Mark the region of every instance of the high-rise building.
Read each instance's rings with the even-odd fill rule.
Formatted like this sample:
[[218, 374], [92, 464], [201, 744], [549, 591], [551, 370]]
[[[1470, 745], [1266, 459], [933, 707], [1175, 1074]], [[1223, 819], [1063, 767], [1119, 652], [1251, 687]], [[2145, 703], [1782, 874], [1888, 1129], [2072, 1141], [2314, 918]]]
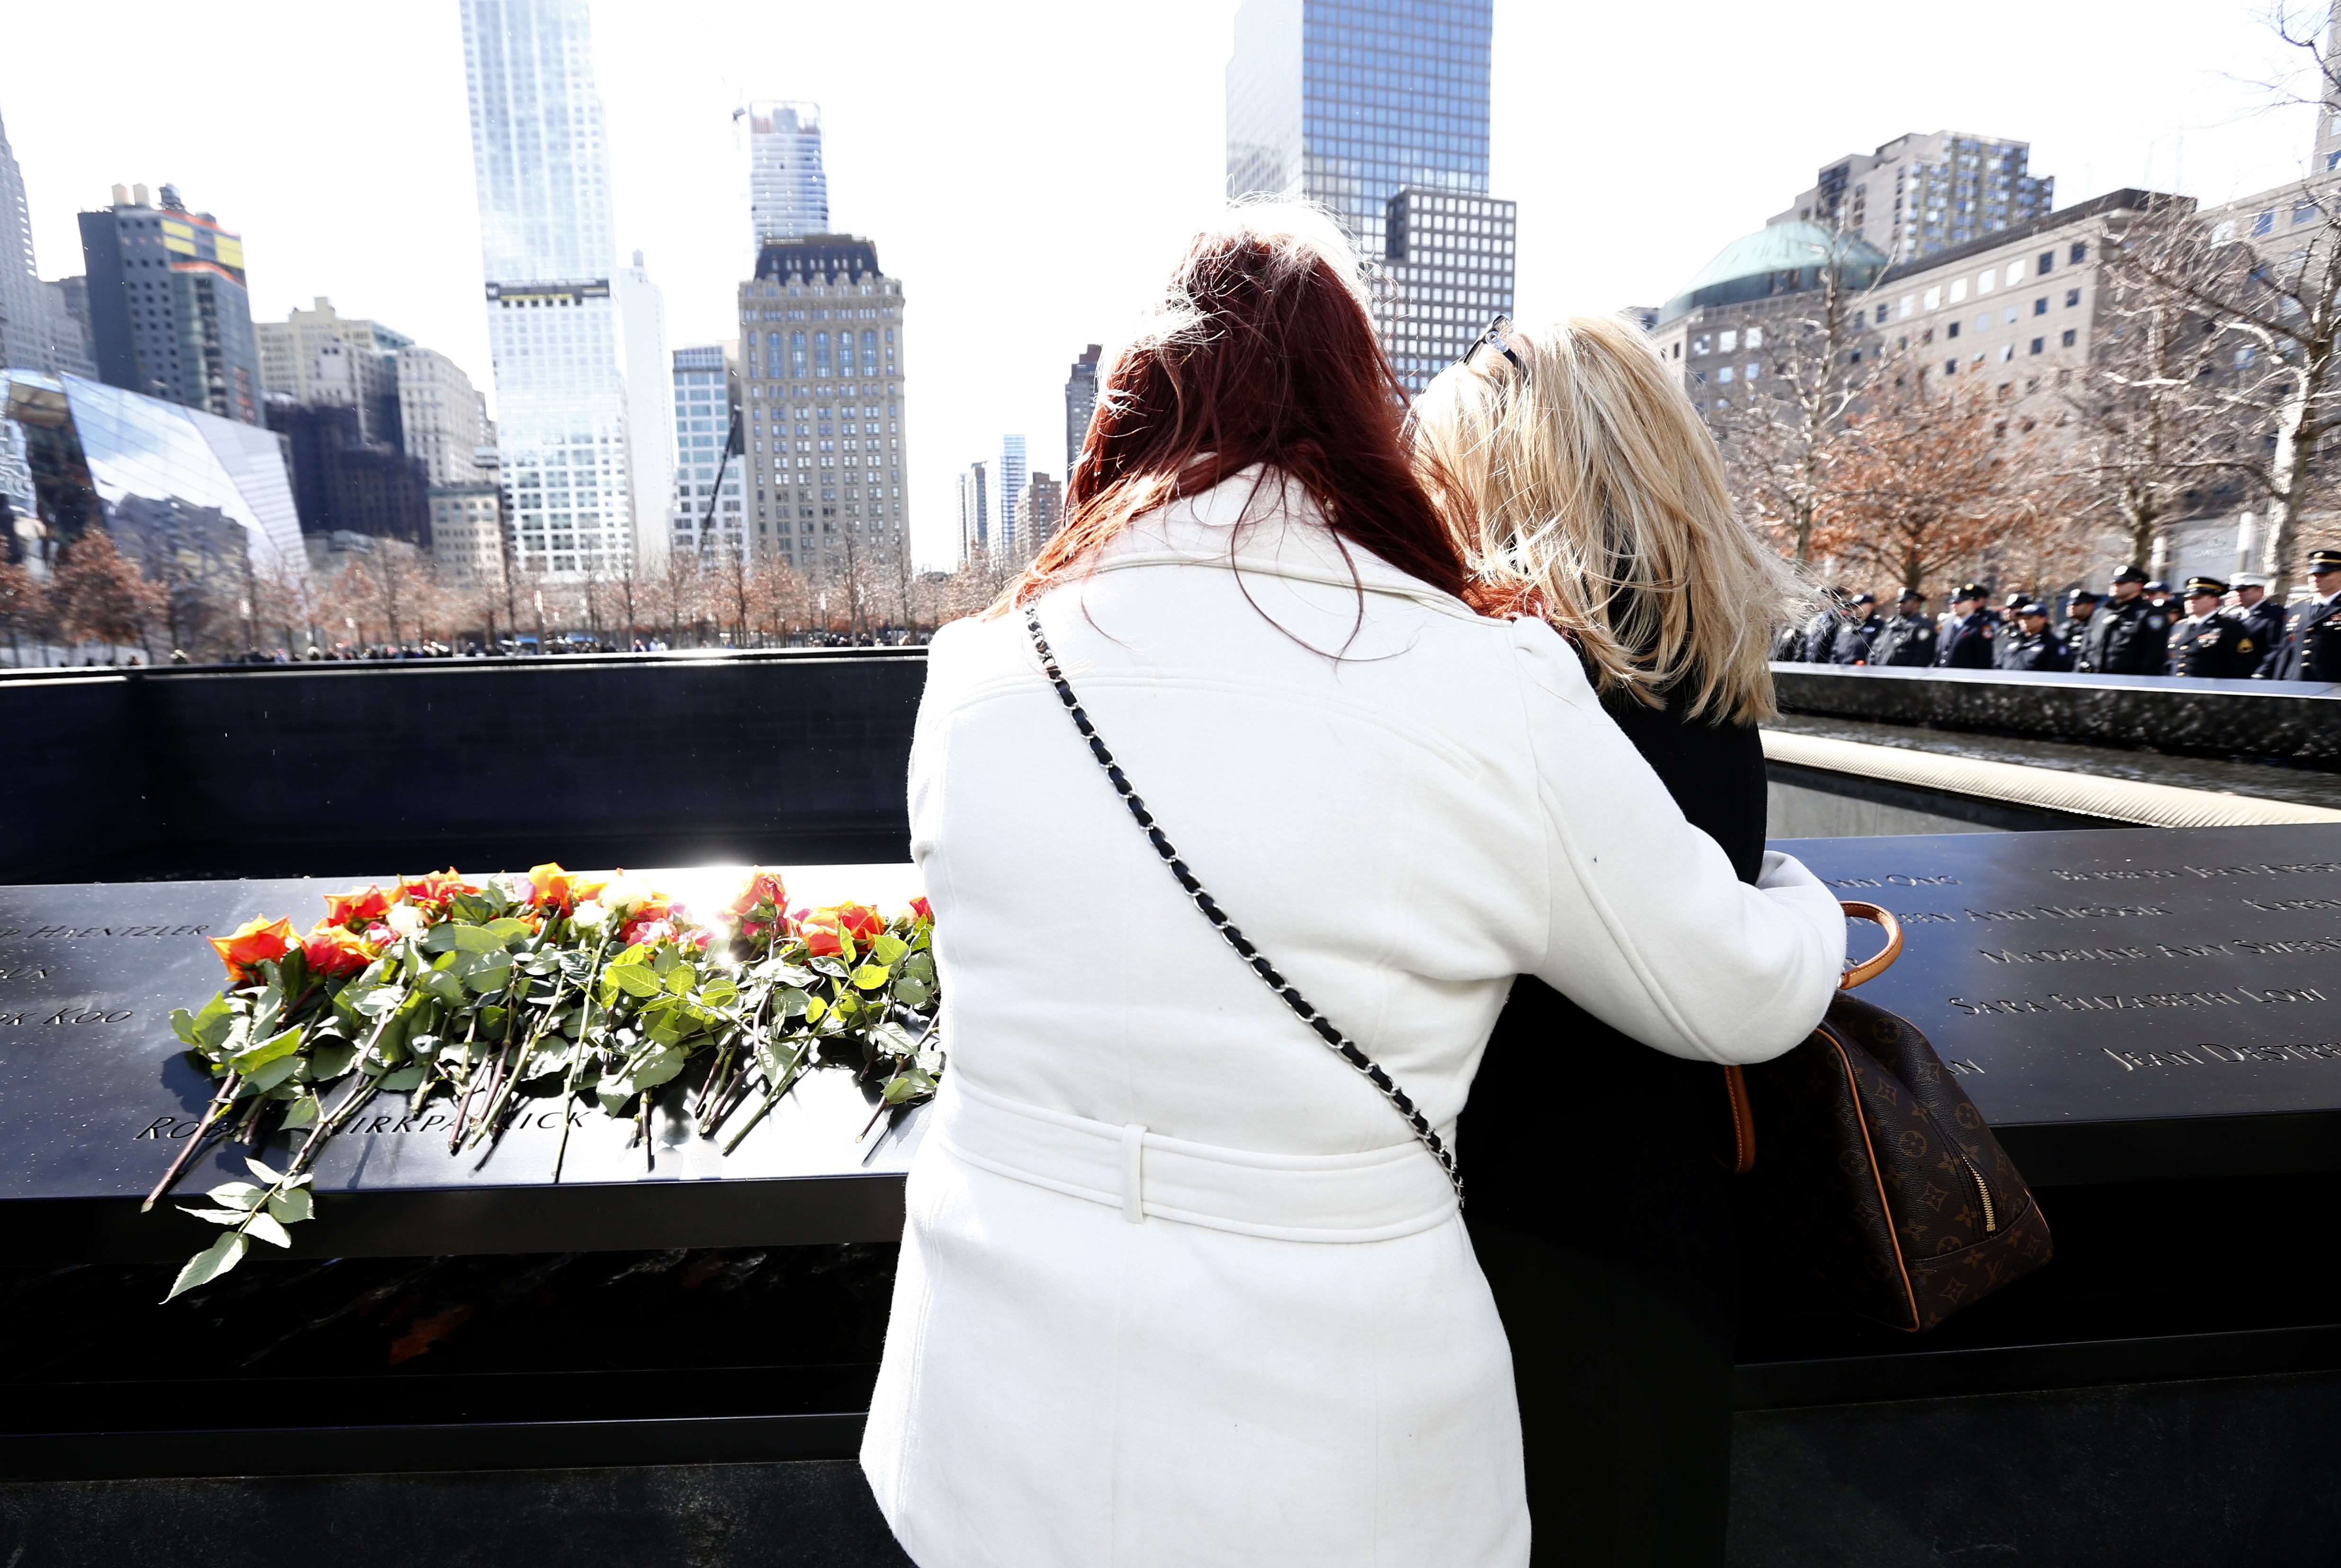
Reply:
[[1102, 350], [1100, 344], [1091, 343], [1072, 364], [1065, 389], [1066, 425], [1065, 471], [1069, 478], [1080, 457], [1096, 406], [1099, 389], [1099, 360]]
[[476, 461], [477, 449], [489, 440], [480, 395], [463, 371], [446, 356], [427, 347], [413, 344], [397, 352], [396, 383], [403, 451], [424, 462], [433, 487], [473, 486], [484, 481], [484, 472]]
[[2055, 180], [2028, 171], [2029, 144], [1940, 130], [1932, 134], [1905, 134], [1867, 154], [1851, 154], [1819, 170], [1816, 184], [1769, 223], [1808, 222], [1848, 233], [1904, 262], [1930, 255], [2046, 216], [2052, 209]]
[[261, 424], [263, 392], [240, 237], [223, 230], [213, 214], [188, 212], [173, 185], [161, 186], [159, 208], [148, 203], [145, 185], [115, 186], [112, 206], [78, 214], [85, 259], [93, 356], [105, 383], [250, 424]]
[[994, 474], [994, 511], [999, 522], [998, 534], [1001, 546], [1012, 554], [1024, 545], [1017, 529], [1018, 503], [1026, 483], [1029, 468], [1026, 438], [1020, 434], [1003, 434]]
[[5, 122], [0, 122], [0, 368], [14, 366], [48, 372], [50, 310], [43, 298], [35, 263], [27, 199], [20, 168], [6, 136]]
[[765, 243], [759, 252], [755, 277], [741, 285], [738, 296], [749, 489], [753, 489], [759, 548], [766, 539], [802, 573], [903, 559], [909, 539], [903, 481], [908, 424], [903, 377], [907, 351], [903, 283], [882, 273], [872, 242], [851, 235], [812, 234]]
[[1509, 315], [1512, 309], [1515, 203], [1410, 185], [1391, 197], [1387, 219], [1388, 269], [1397, 297], [1377, 307], [1377, 318], [1396, 370], [1410, 391], [1419, 392], [1431, 378], [1452, 363], [1497, 315]]
[[631, 476], [634, 542], [639, 564], [646, 571], [656, 569], [667, 548], [667, 521], [674, 481], [674, 451], [668, 406], [673, 372], [665, 345], [662, 292], [650, 280], [641, 250], [633, 253], [633, 263], [617, 275], [618, 302], [624, 337], [629, 472]]
[[988, 476], [985, 462], [979, 461], [971, 465], [959, 478], [961, 557], [962, 562], [977, 552], [990, 551], [992, 542], [990, 524]]
[[748, 121], [752, 243], [759, 249], [767, 242], [829, 233], [829, 211], [819, 104], [808, 102], [756, 101], [734, 114]]
[[401, 539], [419, 549], [430, 549], [430, 476], [424, 461], [406, 455], [390, 442], [367, 441], [358, 409], [344, 402], [297, 403], [273, 396], [265, 406], [267, 425], [284, 439], [302, 532], [314, 538], [344, 532], [374, 539]]
[[722, 343], [677, 348], [672, 354], [670, 390], [672, 400], [670, 463], [675, 477], [668, 518], [673, 550], [690, 555], [725, 548], [753, 553], [752, 537], [746, 531], [743, 452], [732, 451], [729, 435], [740, 416], [741, 380], [739, 366]]
[[588, 0], [461, 0], [492, 353], [496, 382], [499, 452], [509, 522], [522, 564], [565, 576], [612, 569], [632, 550], [633, 504], [626, 457], [625, 388], [619, 368], [620, 329], [611, 283], [613, 247], [602, 107], [593, 81]]
[[[1230, 198], [1257, 194], [1308, 199], [1330, 208], [1370, 263], [1407, 261], [1409, 274], [1395, 305], [1376, 313], [1386, 346], [1419, 362], [1434, 359], [1453, 331], [1465, 342], [1497, 311], [1509, 309], [1514, 250], [1509, 232], [1511, 203], [1488, 201], [1492, 0], [1242, 0], [1227, 74], [1227, 192]], [[1489, 241], [1486, 251], [1435, 250], [1439, 261], [1414, 261], [1418, 234], [1404, 235], [1405, 258], [1390, 245], [1390, 224], [1421, 213], [1434, 197], [1441, 213], [1471, 223], [1441, 233]], [[1419, 388], [1440, 365], [1399, 366], [1410, 387]], [[1469, 271], [1442, 264], [1458, 255], [1476, 264]], [[1450, 209], [1467, 203], [1485, 210], [1468, 215]]]
[[1037, 553], [1056, 531], [1061, 518], [1062, 486], [1047, 473], [1033, 473], [1023, 488], [1014, 508], [1014, 535], [1018, 549], [1026, 553]]
[[316, 296], [311, 310], [293, 309], [285, 322], [254, 323], [264, 393], [299, 404], [330, 404], [357, 408], [364, 441], [403, 445], [398, 354], [413, 341], [374, 321], [340, 317], [328, 297]]

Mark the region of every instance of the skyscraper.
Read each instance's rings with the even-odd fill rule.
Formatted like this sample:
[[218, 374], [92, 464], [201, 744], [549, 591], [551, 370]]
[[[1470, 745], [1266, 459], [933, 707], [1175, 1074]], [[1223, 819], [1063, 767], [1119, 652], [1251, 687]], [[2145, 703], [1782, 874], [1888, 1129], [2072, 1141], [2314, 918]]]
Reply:
[[1768, 223], [1809, 222], [1850, 234], [1906, 263], [2046, 216], [2053, 206], [2055, 178], [2033, 175], [2028, 167], [2029, 144], [1941, 130], [1929, 134], [1906, 134], [1867, 154], [1851, 154], [1819, 171], [1816, 184]]
[[1003, 434], [996, 470], [994, 506], [1000, 543], [1011, 555], [1025, 544], [1017, 532], [1018, 502], [1026, 485], [1029, 465], [1026, 438], [1020, 434]]
[[617, 274], [618, 301], [624, 336], [628, 448], [633, 533], [639, 564], [647, 570], [656, 568], [667, 550], [667, 515], [674, 482], [674, 452], [667, 408], [672, 376], [665, 345], [662, 292], [649, 278], [642, 251], [633, 252], [632, 266]]
[[730, 451], [729, 435], [737, 417], [741, 389], [739, 367], [721, 343], [687, 346], [672, 351], [670, 376], [672, 422], [638, 432], [637, 449], [665, 432], [672, 432], [673, 492], [669, 517], [672, 550], [705, 560], [720, 550], [752, 554], [755, 547], [745, 525], [744, 455]]
[[49, 313], [42, 297], [35, 263], [28, 205], [21, 172], [5, 133], [5, 123], [0, 123], [0, 368], [13, 366], [46, 372], [51, 368], [46, 362]]
[[478, 461], [478, 449], [489, 440], [478, 393], [463, 370], [443, 354], [426, 347], [409, 345], [397, 354], [397, 386], [403, 451], [424, 461], [433, 487], [474, 486], [484, 481], [485, 474]]
[[159, 208], [149, 204], [144, 185], [115, 186], [111, 207], [78, 214], [86, 273], [94, 358], [105, 383], [250, 424], [262, 423], [262, 385], [240, 237], [223, 230], [212, 214], [189, 212], [173, 185], [161, 186]]
[[[1227, 192], [1230, 198], [1260, 194], [1308, 199], [1331, 209], [1370, 263], [1410, 258], [1389, 247], [1393, 214], [1406, 203], [1420, 213], [1430, 198], [1475, 198], [1487, 206], [1492, 0], [1242, 0], [1227, 74]], [[1483, 253], [1501, 270], [1469, 278], [1442, 263], [1412, 265], [1396, 310], [1380, 313], [1385, 342], [1397, 353], [1401, 322], [1418, 359], [1435, 357], [1420, 351], [1430, 323], [1468, 335], [1484, 326], [1490, 299], [1509, 309], [1513, 260], [1512, 241], [1501, 236], [1500, 247]], [[1400, 365], [1401, 374], [1417, 388], [1437, 367]]]
[[1065, 472], [1069, 481], [1078, 461], [1095, 409], [1099, 389], [1099, 360], [1102, 350], [1100, 344], [1091, 343], [1072, 364], [1065, 390], [1066, 422], [1066, 442]]
[[264, 392], [302, 404], [337, 404], [358, 409], [363, 442], [403, 444], [399, 406], [398, 352], [413, 345], [413, 340], [374, 321], [340, 317], [328, 297], [315, 296], [312, 310], [293, 309], [284, 323], [259, 323], [254, 325]]
[[908, 424], [902, 377], [907, 350], [903, 283], [881, 271], [872, 241], [851, 235], [813, 234], [768, 242], [759, 251], [755, 277], [738, 286], [742, 372], [746, 380], [745, 430], [759, 541], [770, 540], [800, 571], [902, 561], [908, 546], [903, 471]]
[[613, 246], [602, 110], [593, 74], [590, 15], [586, 0], [461, 0], [491, 346], [496, 380], [500, 466], [519, 559], [528, 567], [564, 574], [611, 569], [632, 549], [633, 506], [626, 454], [625, 386], [619, 370], [620, 327], [611, 282]]
[[989, 507], [988, 481], [985, 463], [980, 461], [971, 464], [960, 477], [961, 560], [962, 563], [978, 551], [989, 551], [991, 544]]
[[792, 239], [829, 232], [829, 211], [819, 104], [808, 102], [756, 101], [737, 114], [748, 121], [752, 243], [760, 247], [768, 241]]

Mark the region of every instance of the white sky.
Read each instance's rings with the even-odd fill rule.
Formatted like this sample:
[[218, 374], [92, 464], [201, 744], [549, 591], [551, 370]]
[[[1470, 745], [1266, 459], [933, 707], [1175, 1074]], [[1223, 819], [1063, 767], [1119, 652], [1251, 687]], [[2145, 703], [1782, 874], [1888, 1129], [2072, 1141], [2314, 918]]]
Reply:
[[[1062, 381], [1085, 342], [1110, 341], [1158, 285], [1182, 238], [1221, 197], [1224, 71], [1235, 0], [1048, 0], [820, 5], [754, 0], [596, 0], [597, 72], [608, 119], [620, 264], [638, 247], [665, 294], [669, 347], [731, 336], [735, 286], [749, 267], [744, 169], [729, 112], [747, 96], [809, 98], [823, 104], [833, 227], [873, 238], [886, 271], [906, 280], [913, 541], [921, 561], [946, 565], [956, 548], [955, 473], [1012, 430], [1027, 433], [1034, 470], [1062, 476]], [[2020, 5], [1846, 7], [1834, 15], [1723, 0], [1628, 6], [1498, 0], [1491, 191], [1521, 203], [1518, 313], [1524, 320], [1664, 301], [1716, 251], [1787, 205], [1824, 163], [1906, 133], [1950, 128], [2031, 142], [2033, 172], [2056, 176], [2059, 207], [2131, 184], [2224, 200], [2299, 174], [2314, 132], [2309, 110], [2267, 110], [2264, 82], [2288, 64], [2251, 0], [2027, 0]], [[170, 183], [245, 239], [255, 319], [276, 319], [319, 293], [446, 352], [491, 391], [460, 38], [453, 0], [250, 0], [226, 13], [162, 0], [13, 7], [0, 111], [25, 171], [44, 276], [81, 272], [75, 212], [105, 203], [112, 183]]]

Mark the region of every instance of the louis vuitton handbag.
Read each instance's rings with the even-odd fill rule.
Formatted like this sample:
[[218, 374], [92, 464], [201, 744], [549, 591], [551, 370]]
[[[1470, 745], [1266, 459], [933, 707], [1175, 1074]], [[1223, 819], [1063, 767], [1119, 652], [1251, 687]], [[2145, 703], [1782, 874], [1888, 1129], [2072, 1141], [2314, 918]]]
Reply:
[[1930, 1330], [1950, 1314], [2040, 1267], [2051, 1257], [2051, 1236], [2038, 1204], [1976, 1108], [1919, 1030], [1896, 1014], [1854, 997], [1852, 989], [1887, 969], [1900, 954], [1903, 937], [1893, 914], [1875, 905], [1847, 900], [1845, 913], [1882, 926], [1888, 941], [1880, 954], [1848, 968], [1819, 1026], [1807, 1041], [1772, 1062], [1728, 1069], [1735, 1172], [1761, 1185], [1775, 1237], [1843, 1306], [1909, 1333]]

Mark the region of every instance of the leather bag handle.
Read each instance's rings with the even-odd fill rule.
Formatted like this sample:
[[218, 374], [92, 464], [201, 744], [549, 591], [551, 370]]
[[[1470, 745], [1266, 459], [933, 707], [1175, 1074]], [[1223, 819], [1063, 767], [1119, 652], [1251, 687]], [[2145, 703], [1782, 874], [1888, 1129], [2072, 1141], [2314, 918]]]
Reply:
[[1898, 958], [1904, 947], [1904, 937], [1898, 920], [1892, 913], [1879, 906], [1863, 901], [1843, 900], [1840, 907], [1848, 917], [1874, 922], [1882, 928], [1886, 936], [1886, 945], [1879, 953], [1848, 968], [1840, 980], [1840, 988], [1849, 990], [1885, 972]]

